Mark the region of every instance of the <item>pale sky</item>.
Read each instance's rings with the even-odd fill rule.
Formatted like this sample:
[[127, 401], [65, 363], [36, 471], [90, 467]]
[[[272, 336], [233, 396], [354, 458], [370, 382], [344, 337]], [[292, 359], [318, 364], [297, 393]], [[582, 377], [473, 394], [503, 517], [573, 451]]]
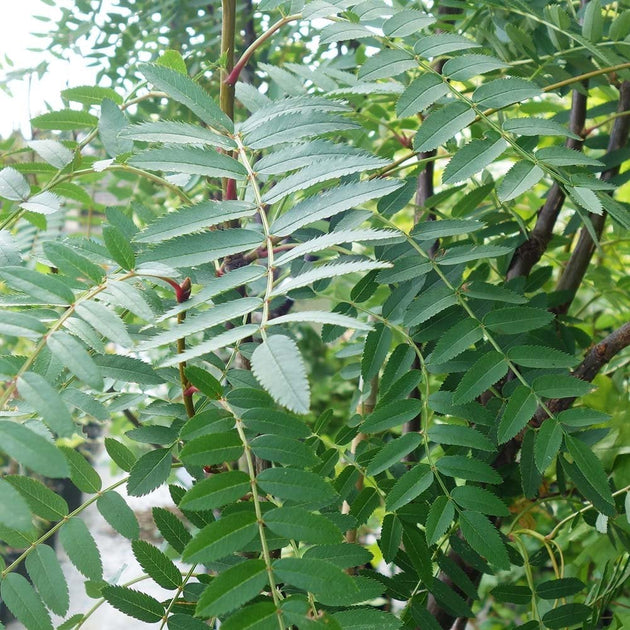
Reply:
[[[67, 87], [89, 84], [94, 84], [95, 68], [88, 68], [84, 58], [75, 55], [70, 59], [63, 60], [51, 59], [49, 70], [41, 80], [36, 77], [32, 78], [30, 88], [27, 81], [13, 82], [9, 85], [11, 96], [0, 90], [0, 137], [5, 137], [15, 129], [21, 129], [26, 138], [30, 137], [29, 119], [48, 110], [47, 104], [56, 109], [62, 107], [59, 92]], [[45, 47], [47, 40], [32, 35], [33, 32], [45, 33], [51, 28], [51, 24], [40, 21], [34, 16], [41, 15], [53, 17], [59, 14], [57, 7], [71, 4], [71, 0], [55, 0], [55, 6], [51, 7], [40, 0], [0, 0], [0, 6], [5, 8], [0, 25], [0, 82], [4, 83], [4, 74], [9, 68], [5, 60], [5, 54], [9, 57], [16, 68], [28, 68], [37, 66], [42, 61], [42, 53], [32, 51], [27, 49]]]

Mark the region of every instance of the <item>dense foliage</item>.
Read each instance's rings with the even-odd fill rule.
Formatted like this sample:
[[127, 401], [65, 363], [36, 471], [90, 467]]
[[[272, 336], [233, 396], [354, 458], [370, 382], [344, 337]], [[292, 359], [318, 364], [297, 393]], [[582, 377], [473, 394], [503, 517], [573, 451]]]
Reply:
[[[1, 599], [28, 630], [79, 628], [106, 603], [141, 621], [176, 630], [304, 629], [365, 630], [463, 628], [467, 618], [482, 628], [622, 628], [629, 623], [630, 525], [628, 430], [629, 246], [630, 9], [623, 2], [553, 3], [541, 0], [419, 2], [263, 0], [258, 4], [126, 1], [97, 28], [99, 2], [76, 1], [86, 20], [64, 15], [52, 51], [86, 36], [110, 86], [75, 86], [62, 92], [68, 107], [33, 118], [36, 140], [5, 139], [0, 174], [0, 372], [2, 376], [0, 535], [6, 557], [0, 585]], [[80, 513], [93, 502], [109, 524], [126, 538], [146, 574], [125, 585], [103, 572], [101, 558]], [[153, 508], [162, 546], [140, 540], [138, 522], [119, 489], [140, 497], [168, 483], [174, 509]], [[96, 602], [92, 609], [71, 614], [66, 580], [47, 541], [56, 535]], [[104, 488], [85, 448], [101, 431], [107, 453], [126, 477]], [[86, 496], [77, 508], [52, 491], [66, 477]], [[171, 592], [162, 602], [141, 591], [144, 576]]]

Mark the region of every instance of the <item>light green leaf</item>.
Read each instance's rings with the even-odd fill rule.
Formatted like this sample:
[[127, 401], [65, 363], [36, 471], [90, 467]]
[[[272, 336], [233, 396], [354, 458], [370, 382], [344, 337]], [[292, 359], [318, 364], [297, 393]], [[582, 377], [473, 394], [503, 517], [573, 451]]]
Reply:
[[107, 301], [108, 303], [128, 310], [140, 318], [146, 321], [154, 321], [154, 314], [151, 308], [142, 294], [144, 293], [128, 282], [109, 282], [106, 290], [99, 295], [100, 299]]
[[440, 496], [431, 504], [425, 525], [425, 533], [428, 546], [433, 546], [449, 529], [453, 521], [455, 514], [455, 509], [453, 503], [445, 496]]
[[512, 77], [508, 78], [498, 79], [485, 83], [476, 89], [472, 96], [472, 100], [481, 108], [502, 108], [512, 104], [526, 101], [541, 95], [540, 89], [533, 83], [524, 79]]
[[286, 236], [291, 234], [299, 228], [327, 217], [331, 217], [350, 208], [355, 208], [368, 201], [378, 199], [390, 194], [402, 186], [403, 181], [382, 179], [375, 179], [342, 185], [328, 191], [306, 198], [294, 206], [274, 221], [270, 229], [273, 235]]
[[134, 268], [135, 264], [135, 255], [128, 240], [119, 228], [114, 225], [106, 225], [103, 229], [103, 239], [106, 247], [113, 260], [124, 269], [130, 270]]
[[511, 395], [500, 421], [497, 432], [497, 439], [499, 444], [503, 444], [514, 437], [525, 427], [536, 411], [538, 405], [537, 400], [534, 394], [530, 389], [523, 386], [518, 386]]
[[33, 513], [42, 518], [51, 521], [58, 521], [68, 514], [68, 507], [64, 498], [54, 492], [40, 481], [34, 478], [20, 475], [8, 475], [3, 478], [10, 483], [25, 499]]
[[187, 366], [185, 369], [185, 375], [192, 385], [196, 386], [202, 394], [213, 400], [217, 400], [222, 397], [223, 392], [223, 388], [220, 382], [209, 372], [197, 366]]
[[23, 312], [4, 311], [0, 311], [0, 334], [8, 336], [21, 337], [29, 339], [37, 339], [47, 332], [47, 328], [38, 318]]
[[379, 79], [394, 77], [402, 73], [417, 67], [417, 63], [411, 54], [399, 49], [391, 49], [385, 48], [368, 58], [360, 68], [358, 75], [360, 80], [367, 81], [371, 81]]
[[104, 599], [111, 605], [118, 610], [131, 617], [149, 623], [156, 623], [162, 620], [164, 613], [164, 606], [154, 598], [144, 593], [127, 587], [107, 585], [102, 589], [101, 593]]
[[70, 467], [70, 477], [75, 486], [83, 492], [93, 494], [100, 492], [102, 486], [102, 482], [97, 472], [81, 453], [77, 449], [66, 446], [60, 446], [59, 448], [64, 454]]
[[100, 368], [103, 376], [126, 382], [130, 382], [145, 385], [158, 385], [162, 383], [163, 379], [157, 375], [149, 365], [139, 359], [121, 355], [111, 354], [94, 356], [93, 359]]
[[0, 595], [5, 605], [24, 626], [28, 630], [54, 630], [49, 614], [38, 595], [26, 579], [21, 575], [11, 571], [1, 582]]
[[591, 189], [584, 187], [576, 187], [568, 186], [567, 191], [574, 203], [591, 213], [599, 215], [603, 214], [603, 206], [597, 194]]
[[249, 559], [227, 569], [215, 577], [202, 593], [197, 603], [196, 610], [196, 615], [215, 617], [223, 615], [241, 607], [256, 596], [268, 582], [268, 576], [264, 560]]
[[19, 201], [25, 201], [28, 197], [30, 193], [30, 186], [27, 180], [18, 171], [11, 167], [5, 167], [0, 172], [0, 196], [10, 200]]
[[440, 33], [421, 37], [414, 46], [415, 53], [424, 58], [434, 58], [457, 51], [481, 47], [477, 43], [460, 35], [449, 33]]
[[31, 124], [35, 127], [40, 129], [66, 131], [70, 131], [78, 129], [93, 128], [97, 126], [99, 120], [94, 116], [84, 111], [65, 109], [46, 113], [31, 119]]
[[308, 505], [317, 504], [322, 507], [330, 504], [337, 500], [338, 496], [332, 486], [319, 475], [313, 472], [292, 468], [270, 468], [259, 473], [257, 477], [257, 484], [263, 491], [284, 500], [288, 500]]
[[199, 465], [199, 466], [220, 464], [227, 461], [235, 461], [243, 454], [243, 445], [236, 431], [233, 430], [228, 432], [215, 433], [208, 435], [204, 435], [189, 441], [182, 449], [180, 455], [181, 460], [187, 465], [192, 466]]
[[476, 429], [466, 426], [446, 424], [435, 424], [428, 430], [428, 436], [430, 440], [438, 444], [455, 445], [490, 452], [497, 451], [496, 446], [484, 435]]
[[496, 529], [484, 515], [474, 511], [468, 510], [464, 510], [460, 515], [460, 524], [463, 536], [473, 549], [498, 568], [504, 570], [509, 569], [510, 563], [506, 548]]
[[436, 467], [439, 472], [450, 477], [483, 483], [496, 484], [500, 484], [502, 480], [501, 476], [488, 464], [482, 461], [461, 456], [455, 455], [444, 456], [437, 460]]
[[253, 352], [251, 360], [252, 370], [257, 379], [264, 388], [278, 403], [297, 413], [305, 414], [309, 412], [310, 404], [310, 391], [304, 363], [296, 343], [289, 337], [282, 335], [271, 335], [265, 339]]
[[505, 150], [508, 146], [506, 141], [501, 138], [493, 140], [474, 140], [469, 143], [457, 151], [457, 152], [447, 165], [442, 176], [442, 180], [443, 184], [453, 184], [467, 179], [473, 175], [479, 172], [495, 161]]
[[53, 193], [48, 191], [43, 191], [31, 197], [26, 201], [20, 203], [20, 207], [28, 211], [40, 214], [47, 215], [61, 211], [61, 203], [59, 197]]
[[421, 464], [417, 464], [400, 477], [389, 492], [386, 498], [386, 510], [394, 512], [419, 496], [424, 492], [432, 485], [434, 478], [433, 473], [427, 465]]
[[326, 25], [320, 32], [320, 44], [323, 45], [333, 43], [340, 41], [346, 41], [356, 39], [362, 39], [370, 37], [374, 37], [374, 33], [360, 24], [342, 21]]
[[73, 374], [89, 386], [97, 390], [102, 390], [103, 386], [103, 380], [99, 368], [93, 361], [90, 355], [82, 344], [74, 337], [62, 331], [58, 330], [49, 335], [46, 340], [46, 344], [54, 356]]
[[155, 142], [173, 144], [196, 145], [202, 146], [207, 145], [215, 146], [230, 150], [236, 148], [236, 143], [228, 137], [216, 133], [201, 126], [179, 121], [160, 121], [156, 122], [144, 122], [134, 125], [129, 125], [119, 133], [119, 137], [146, 142]]
[[35, 410], [40, 414], [43, 420], [52, 431], [61, 437], [70, 437], [75, 433], [76, 429], [68, 409], [56, 390], [39, 374], [32, 372], [26, 372], [18, 378], [17, 386], [21, 397]]
[[415, 79], [405, 90], [398, 100], [396, 107], [396, 112], [399, 118], [411, 116], [424, 110], [448, 93], [448, 86], [438, 75], [430, 73], [422, 75]]
[[383, 24], [383, 32], [388, 37], [405, 37], [416, 33], [435, 23], [436, 18], [429, 14], [412, 9], [397, 12]]
[[97, 105], [101, 103], [104, 98], [109, 98], [117, 104], [121, 105], [123, 99], [111, 88], [96, 86], [86, 86], [88, 85], [69, 88], [61, 91], [61, 95], [65, 99], [87, 105]]
[[15, 266], [8, 266], [0, 269], [0, 278], [3, 278], [10, 287], [16, 290], [24, 293], [47, 305], [68, 305], [74, 303], [74, 295], [71, 289], [59, 279], [54, 277], [50, 274], [44, 274], [33, 270]]
[[373, 327], [369, 324], [348, 316], [330, 312], [322, 311], [298, 311], [300, 312], [291, 313], [277, 317], [268, 322], [268, 326], [284, 324], [294, 322], [308, 322], [333, 325], [356, 330], [372, 330]]
[[19, 463], [44, 476], [58, 478], [69, 476], [69, 468], [66, 459], [58, 448], [50, 441], [26, 427], [12, 421], [0, 420], [0, 450]]
[[111, 490], [103, 494], [98, 498], [97, 507], [100, 513], [113, 529], [126, 538], [132, 540], [138, 538], [140, 534], [139, 524], [134, 512], [127, 504], [123, 497], [115, 491]]
[[523, 306], [511, 307], [501, 308], [490, 312], [483, 319], [484, 325], [493, 331], [502, 334], [517, 334], [543, 327], [552, 321], [554, 317], [549, 311], [542, 309]]
[[149, 493], [164, 483], [170, 474], [172, 458], [171, 453], [169, 449], [156, 449], [144, 455], [138, 459], [131, 469], [127, 485], [127, 489], [130, 496], [142, 496]]
[[323, 559], [331, 562], [340, 568], [345, 569], [365, 564], [371, 561], [373, 557], [371, 552], [358, 544], [344, 542], [335, 544], [326, 544], [318, 546], [313, 546], [306, 550], [302, 557]]
[[39, 154], [46, 162], [59, 169], [62, 169], [71, 162], [74, 156], [72, 152], [62, 144], [53, 140], [32, 140], [27, 143], [30, 148]]
[[197, 147], [180, 147], [175, 146], [167, 148], [150, 149], [136, 155], [129, 160], [130, 164], [142, 169], [191, 174], [212, 177], [224, 177], [241, 180], [245, 178], [247, 174], [245, 167], [231, 157], [219, 153], [213, 150]]
[[506, 505], [494, 494], [488, 490], [477, 486], [466, 485], [455, 487], [451, 492], [451, 496], [455, 502], [466, 509], [475, 511], [484, 514], [496, 516], [509, 516], [510, 513]]
[[430, 114], [422, 123], [414, 139], [414, 149], [419, 152], [424, 152], [436, 149], [450, 139], [456, 134], [466, 127], [475, 119], [475, 113], [467, 104], [460, 102], [453, 102]]
[[414, 451], [420, 444], [422, 440], [421, 436], [416, 433], [408, 433], [387, 443], [372, 459], [367, 468], [366, 473], [371, 476], [376, 475], [386, 470], [391, 466], [403, 460], [405, 456]]
[[508, 365], [503, 355], [498, 352], [492, 351], [481, 356], [465, 374], [460, 381], [453, 395], [453, 403], [457, 405], [468, 402], [480, 395], [505, 375], [508, 371]]
[[103, 570], [100, 554], [95, 542], [85, 523], [78, 517], [73, 517], [67, 521], [59, 531], [58, 537], [70, 560], [75, 567], [88, 579], [98, 581], [102, 580]]
[[158, 262], [173, 267], [191, 267], [205, 264], [226, 256], [257, 248], [263, 243], [263, 234], [253, 230], [240, 228], [231, 228], [231, 229], [211, 231], [182, 236], [158, 244], [152, 249], [141, 256], [140, 262]]
[[32, 517], [30, 509], [26, 501], [18, 491], [6, 480], [0, 478], [0, 524], [11, 529], [23, 532], [29, 531], [32, 527]]
[[192, 488], [186, 492], [179, 504], [179, 508], [191, 511], [200, 511], [217, 509], [235, 501], [244, 496], [251, 490], [250, 481], [248, 475], [242, 471], [234, 470], [213, 475], [194, 484]]
[[447, 60], [443, 67], [443, 74], [452, 80], [457, 81], [466, 81], [476, 76], [485, 74], [490, 72], [508, 67], [508, 65], [495, 57], [479, 54], [466, 54]]
[[503, 127], [504, 130], [518, 135], [527, 136], [545, 135], [546, 136], [563, 136], [572, 138], [577, 140], [581, 140], [580, 136], [572, 132], [565, 126], [553, 120], [540, 118], [509, 118], [504, 122]]
[[169, 558], [161, 551], [156, 547], [145, 541], [136, 539], [131, 544], [134, 556], [146, 574], [147, 574], [160, 586], [168, 590], [173, 590], [178, 588], [182, 583], [182, 577], [180, 572]]
[[392, 334], [391, 329], [382, 323], [378, 323], [367, 335], [361, 360], [361, 371], [364, 381], [369, 382], [377, 375], [384, 363], [390, 348], [392, 339]]
[[105, 274], [104, 269], [87, 258], [71, 247], [58, 241], [47, 241], [43, 243], [44, 253], [51, 263], [65, 274], [79, 280], [84, 281], [89, 279], [98, 284], [101, 282]]
[[311, 544], [328, 544], [340, 542], [342, 538], [342, 532], [332, 521], [321, 515], [313, 513], [301, 507], [282, 507], [271, 510], [264, 515], [264, 522], [270, 530], [282, 537]]
[[119, 135], [119, 134], [128, 124], [128, 120], [117, 104], [109, 98], [104, 98], [101, 104], [101, 115], [98, 122], [99, 136], [108, 155], [114, 157], [133, 150], [133, 142]]
[[243, 549], [257, 535], [258, 527], [256, 520], [256, 515], [252, 512], [238, 512], [227, 516], [223, 516], [218, 520], [207, 525], [196, 534], [186, 546], [182, 555], [184, 561], [195, 563], [208, 563], [228, 556]]
[[187, 76], [173, 69], [157, 65], [146, 64], [141, 66], [140, 70], [147, 80], [159, 90], [166, 92], [171, 98], [187, 107], [208, 125], [220, 131], [233, 132], [233, 122], [225, 115], [214, 101], [202, 87]]
[[549, 146], [541, 149], [536, 152], [536, 158], [552, 166], [590, 166], [599, 167], [604, 166], [602, 162], [592, 158], [579, 151], [563, 146]]
[[67, 613], [69, 606], [69, 594], [67, 582], [53, 548], [45, 544], [40, 544], [27, 556], [25, 564], [30, 579], [48, 608], [57, 615], [63, 616]]

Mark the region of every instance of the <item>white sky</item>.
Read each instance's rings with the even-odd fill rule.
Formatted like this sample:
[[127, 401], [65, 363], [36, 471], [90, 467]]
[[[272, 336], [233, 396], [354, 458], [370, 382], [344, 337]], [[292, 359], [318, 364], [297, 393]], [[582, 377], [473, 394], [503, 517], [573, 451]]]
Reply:
[[[41, 80], [33, 76], [29, 87], [28, 81], [13, 82], [9, 85], [11, 96], [0, 90], [0, 137], [6, 137], [15, 129], [20, 129], [26, 137], [30, 137], [29, 119], [48, 110], [47, 104], [55, 108], [60, 108], [62, 104], [59, 95], [60, 91], [68, 87], [94, 83], [95, 68], [88, 68], [84, 58], [78, 55], [65, 60], [52, 59], [48, 71]], [[16, 68], [29, 68], [37, 66], [42, 60], [42, 53], [29, 50], [29, 48], [44, 48], [48, 39], [32, 36], [33, 32], [45, 33], [51, 28], [51, 24], [38, 20], [35, 16], [42, 15], [53, 17], [60, 14], [57, 8], [49, 6], [40, 0], [0, 0], [0, 4], [4, 9], [0, 25], [0, 82], [4, 82], [4, 74], [9, 68], [5, 62], [5, 54], [9, 57]], [[56, 0], [55, 6], [69, 5], [68, 0]]]

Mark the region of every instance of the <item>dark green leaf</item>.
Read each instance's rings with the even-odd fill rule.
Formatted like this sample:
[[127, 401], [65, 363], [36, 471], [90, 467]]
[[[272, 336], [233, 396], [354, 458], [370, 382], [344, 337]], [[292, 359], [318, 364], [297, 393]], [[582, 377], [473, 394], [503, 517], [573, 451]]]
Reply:
[[105, 493], [98, 498], [97, 503], [98, 510], [108, 523], [119, 533], [126, 538], [132, 540], [138, 538], [140, 534], [140, 530], [138, 522], [134, 512], [127, 504], [123, 497], [115, 491], [112, 490]]
[[523, 386], [518, 386], [511, 395], [507, 405], [505, 408], [498, 427], [497, 438], [499, 444], [505, 443], [516, 435], [525, 427], [536, 411], [537, 407], [537, 400], [532, 391]]
[[549, 600], [558, 599], [574, 595], [586, 588], [585, 584], [581, 580], [574, 578], [564, 578], [546, 581], [536, 586], [536, 593], [540, 598]]
[[474, 481], [482, 483], [499, 484], [502, 482], [501, 476], [488, 464], [482, 461], [462, 456], [452, 456], [444, 456], [437, 460], [436, 467], [440, 473], [452, 477], [469, 481]]
[[169, 558], [161, 551], [146, 541], [137, 539], [132, 541], [132, 549], [136, 559], [144, 571], [160, 586], [168, 590], [173, 590], [178, 588], [182, 582], [182, 577], [180, 572]]
[[411, 501], [427, 490], [432, 484], [434, 479], [432, 471], [427, 465], [421, 464], [416, 464], [413, 468], [408, 471], [401, 477], [397, 481], [387, 496], [386, 501], [386, 510], [394, 512]]
[[172, 460], [172, 456], [169, 449], [157, 449], [144, 455], [138, 459], [131, 469], [127, 485], [127, 489], [130, 496], [142, 496], [150, 492], [164, 483], [170, 474]]
[[264, 515], [264, 521], [268, 528], [280, 536], [298, 541], [315, 544], [323, 544], [339, 542], [342, 534], [340, 529], [324, 516], [310, 512], [300, 507], [280, 507], [272, 510]]
[[223, 462], [236, 460], [240, 457], [243, 451], [243, 445], [237, 432], [233, 430], [228, 432], [206, 435], [193, 439], [186, 444], [181, 451], [180, 456], [181, 460], [187, 465], [194, 466], [209, 466], [223, 463]]
[[77, 517], [73, 517], [66, 522], [61, 528], [58, 535], [61, 543], [72, 563], [86, 578], [96, 581], [102, 580], [103, 570], [100, 554], [95, 542], [85, 523]]
[[251, 489], [249, 476], [242, 471], [234, 470], [213, 475], [194, 484], [192, 488], [186, 492], [179, 505], [183, 509], [194, 511], [201, 511], [217, 509], [246, 495]]
[[586, 620], [592, 614], [592, 609], [587, 605], [579, 603], [571, 603], [562, 605], [549, 611], [543, 616], [542, 621], [548, 629], [556, 629], [574, 626]]
[[0, 591], [0, 596], [7, 607], [24, 626], [28, 630], [54, 630], [49, 614], [38, 595], [26, 579], [21, 575], [11, 571], [2, 581]]
[[485, 514], [495, 516], [509, 516], [510, 512], [501, 499], [487, 489], [475, 486], [466, 485], [455, 487], [450, 494], [454, 501], [464, 508]]
[[428, 545], [431, 546], [437, 542], [449, 529], [453, 521], [455, 514], [455, 509], [453, 503], [445, 496], [440, 496], [432, 503], [425, 525], [425, 533]]
[[153, 516], [156, 526], [164, 538], [176, 552], [181, 553], [190, 540], [191, 536], [177, 516], [167, 509], [159, 507], [154, 507], [152, 511]]
[[161, 621], [164, 611], [164, 606], [154, 598], [142, 592], [123, 586], [115, 586], [107, 585], [102, 590], [102, 595], [108, 603], [118, 610], [131, 617], [149, 623], [155, 623]]
[[67, 582], [53, 548], [45, 544], [40, 544], [27, 556], [25, 564], [29, 576], [33, 584], [39, 593], [43, 601], [50, 610], [61, 617], [67, 613], [69, 606], [69, 594]]
[[505, 570], [509, 569], [510, 563], [505, 546], [497, 530], [484, 515], [474, 511], [466, 510], [460, 513], [460, 524], [463, 535], [472, 548], [498, 568]]
[[459, 102], [453, 102], [430, 114], [422, 124], [414, 139], [414, 147], [416, 151], [421, 152], [428, 151], [436, 149], [450, 139], [456, 134], [469, 125], [475, 119], [475, 113], [467, 104]]
[[503, 355], [498, 352], [492, 351], [485, 354], [477, 360], [461, 379], [453, 395], [453, 404], [460, 404], [468, 402], [480, 395], [505, 375], [508, 371], [508, 365]]
[[338, 496], [330, 484], [317, 474], [312, 472], [293, 468], [272, 468], [262, 471], [257, 478], [257, 484], [263, 491], [279, 498], [310, 505], [317, 504], [321, 506], [328, 505], [336, 500]]
[[64, 498], [54, 492], [40, 481], [31, 477], [16, 475], [9, 475], [3, 478], [16, 488], [24, 498], [33, 512], [37, 515], [44, 519], [52, 521], [58, 521], [68, 514], [68, 507]]
[[60, 450], [64, 453], [70, 467], [70, 477], [75, 486], [83, 492], [92, 494], [100, 491], [102, 486], [102, 482], [99, 475], [92, 466], [78, 450], [65, 446], [59, 446]]
[[562, 442], [563, 434], [562, 428], [554, 418], [547, 418], [541, 426], [536, 435], [534, 450], [534, 457], [537, 468], [543, 473], [552, 462], [559, 450]]

